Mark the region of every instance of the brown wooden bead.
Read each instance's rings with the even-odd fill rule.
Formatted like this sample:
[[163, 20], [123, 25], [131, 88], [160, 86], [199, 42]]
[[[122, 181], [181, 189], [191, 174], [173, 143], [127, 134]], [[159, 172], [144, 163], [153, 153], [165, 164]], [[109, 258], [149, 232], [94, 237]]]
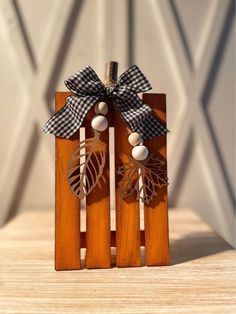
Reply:
[[98, 114], [107, 115], [108, 111], [108, 105], [104, 102], [100, 102], [96, 104], [94, 109], [96, 114]]
[[128, 138], [129, 143], [133, 146], [139, 145], [142, 141], [142, 139], [139, 133], [135, 132], [134, 132], [130, 133], [130, 134]]

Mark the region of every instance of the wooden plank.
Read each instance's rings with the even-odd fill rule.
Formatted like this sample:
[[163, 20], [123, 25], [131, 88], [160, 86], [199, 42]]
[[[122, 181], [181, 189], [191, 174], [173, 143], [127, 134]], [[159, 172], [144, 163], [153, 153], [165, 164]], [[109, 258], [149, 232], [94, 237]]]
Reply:
[[[165, 265], [169, 265], [170, 258], [169, 251], [169, 242], [168, 219], [168, 206], [167, 187], [163, 187], [158, 194], [148, 206], [145, 203], [144, 210], [145, 238], [146, 256], [146, 262], [147, 266]], [[166, 99], [164, 94], [143, 94], [143, 101], [152, 107], [154, 112], [162, 123], [166, 126]], [[166, 136], [161, 136], [145, 142], [145, 144], [151, 152], [166, 162], [166, 168], [167, 166], [167, 141]]]
[[[55, 192], [56, 194], [55, 207], [56, 211], [55, 220], [55, 270], [81, 269], [80, 254], [80, 201], [70, 190], [67, 180], [67, 168], [68, 158], [72, 153], [76, 144], [79, 140], [79, 134], [78, 132], [69, 140], [57, 137], [55, 150], [56, 156], [56, 163], [55, 167], [56, 173], [56, 188]], [[55, 96], [55, 101], [56, 111], [60, 110], [65, 105], [65, 100], [70, 94], [66, 92], [58, 92]]]
[[[100, 133], [100, 139], [106, 143], [106, 160], [102, 177], [91, 193], [86, 198], [86, 268], [107, 268], [111, 267], [111, 243], [110, 220], [110, 197], [109, 174], [109, 128], [103, 132]], [[91, 120], [95, 115], [93, 107], [86, 117], [85, 128], [86, 139], [94, 136], [91, 126]], [[108, 121], [110, 119], [108, 113]], [[110, 101], [106, 100], [107, 104]]]
[[136, 199], [136, 195], [131, 195], [122, 200], [121, 195], [120, 187], [118, 183], [122, 177], [117, 176], [117, 171], [120, 166], [122, 166], [123, 162], [127, 162], [128, 158], [131, 154], [132, 146], [128, 142], [128, 132], [123, 120], [121, 120], [120, 115], [114, 112], [113, 119], [114, 119], [115, 135], [115, 158], [116, 180], [116, 263], [117, 267], [137, 266], [141, 266], [140, 243], [140, 222], [139, 203]]
[[[102, 142], [106, 144], [105, 160], [105, 164], [102, 177], [91, 193], [86, 197], [86, 244], [87, 248], [86, 253], [86, 264], [87, 268], [107, 268], [111, 267], [111, 242], [110, 219], [110, 191], [109, 168], [109, 128], [100, 134], [100, 138]], [[118, 62], [111, 61], [106, 64], [105, 77], [104, 83], [106, 87], [112, 87], [117, 80], [118, 66]], [[86, 139], [94, 136], [91, 126], [91, 120], [95, 115], [94, 108], [92, 108], [86, 120]], [[105, 101], [109, 107], [109, 111], [107, 116], [110, 126], [111, 120], [111, 109], [113, 108], [111, 99], [105, 97], [102, 101]]]

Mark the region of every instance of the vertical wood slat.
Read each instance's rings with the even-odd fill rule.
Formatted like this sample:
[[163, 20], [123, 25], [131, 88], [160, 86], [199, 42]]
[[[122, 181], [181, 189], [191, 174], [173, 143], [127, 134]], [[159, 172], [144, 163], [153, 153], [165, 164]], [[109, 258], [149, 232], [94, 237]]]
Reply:
[[[56, 145], [55, 149], [56, 159], [55, 172], [56, 178], [56, 196], [55, 205], [56, 209], [55, 218], [55, 270], [81, 269], [80, 252], [80, 201], [70, 190], [67, 180], [67, 170], [68, 158], [72, 153], [79, 140], [79, 133], [77, 132], [70, 140], [56, 137]], [[70, 95], [68, 92], [58, 92], [55, 96], [55, 108], [57, 112], [59, 110], [64, 106], [66, 97]]]
[[117, 112], [113, 112], [113, 118], [115, 130], [115, 155], [116, 187], [116, 267], [141, 266], [140, 241], [140, 222], [139, 203], [136, 199], [136, 195], [132, 194], [124, 199], [121, 198], [120, 186], [118, 184], [121, 178], [117, 175], [117, 171], [120, 166], [122, 166], [123, 162], [127, 162], [128, 158], [127, 157], [131, 155], [131, 146], [128, 141], [128, 135], [127, 128]]
[[[148, 266], [169, 265], [170, 256], [169, 255], [169, 242], [168, 219], [168, 206], [167, 187], [163, 187], [158, 193], [158, 194], [149, 205], [145, 204], [144, 209], [145, 233], [146, 264]], [[156, 115], [163, 124], [166, 125], [166, 100], [164, 94], [143, 94], [143, 102], [151, 106]], [[167, 162], [167, 136], [160, 136], [145, 142], [145, 144], [154, 155]]]
[[[91, 193], [86, 198], [86, 268], [107, 268], [111, 267], [111, 242], [110, 219], [110, 197], [109, 174], [109, 128], [103, 132], [100, 133], [100, 139], [106, 143], [106, 160], [102, 177]], [[94, 133], [91, 128], [91, 120], [95, 115], [93, 107], [87, 116], [85, 124], [85, 130], [86, 138], [93, 137]], [[110, 120], [109, 116], [107, 120]]]

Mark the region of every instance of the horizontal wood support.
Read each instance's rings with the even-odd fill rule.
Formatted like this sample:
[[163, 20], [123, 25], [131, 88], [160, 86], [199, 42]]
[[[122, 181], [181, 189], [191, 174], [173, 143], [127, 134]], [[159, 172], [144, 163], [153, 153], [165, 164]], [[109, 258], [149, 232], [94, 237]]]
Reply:
[[[86, 248], [86, 231], [84, 231], [80, 233], [80, 244], [81, 248]], [[112, 230], [114, 231], [111, 231], [111, 247], [116, 247], [116, 231]], [[140, 238], [141, 246], [145, 246], [145, 232], [146, 231], [142, 230], [140, 232]]]

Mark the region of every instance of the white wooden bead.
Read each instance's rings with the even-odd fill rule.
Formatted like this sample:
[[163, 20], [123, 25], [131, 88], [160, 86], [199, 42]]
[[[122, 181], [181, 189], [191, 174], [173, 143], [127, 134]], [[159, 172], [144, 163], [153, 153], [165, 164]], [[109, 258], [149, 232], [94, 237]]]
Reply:
[[148, 156], [149, 152], [146, 146], [142, 145], [138, 145], [138, 146], [133, 147], [132, 152], [132, 156], [135, 160], [139, 160], [140, 161], [145, 160]]
[[108, 113], [108, 105], [104, 102], [100, 102], [96, 104], [94, 109], [96, 114], [100, 114], [105, 115]]
[[106, 130], [108, 126], [108, 122], [107, 118], [101, 115], [97, 115], [99, 116], [95, 116], [92, 120], [91, 125], [93, 129], [98, 131], [102, 131]]
[[132, 133], [131, 132], [128, 138], [129, 143], [133, 146], [139, 145], [142, 141], [142, 139], [139, 133], [135, 132]]

